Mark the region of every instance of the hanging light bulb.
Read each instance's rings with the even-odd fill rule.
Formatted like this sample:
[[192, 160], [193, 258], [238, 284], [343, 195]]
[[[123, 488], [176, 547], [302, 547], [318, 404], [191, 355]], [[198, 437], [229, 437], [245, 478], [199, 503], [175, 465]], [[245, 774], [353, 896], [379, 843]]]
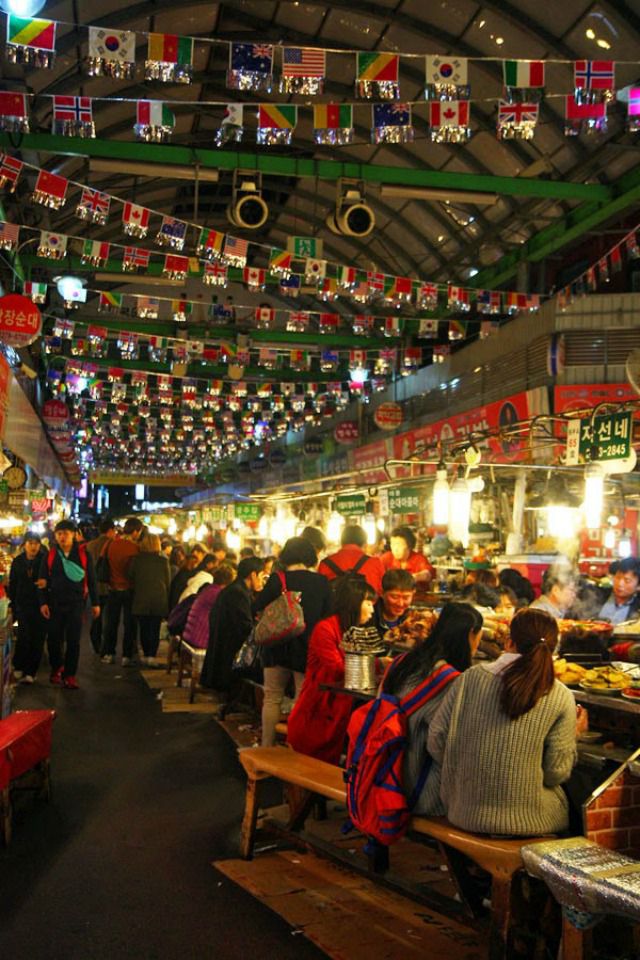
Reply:
[[613, 528], [609, 527], [606, 531], [603, 540], [603, 544], [606, 549], [613, 549], [615, 546], [616, 538], [616, 534]]
[[450, 540], [460, 541], [464, 547], [468, 546], [469, 540], [469, 527], [471, 507], [471, 492], [466, 479], [459, 476], [451, 486], [449, 501], [449, 523], [448, 528]]
[[338, 543], [341, 536], [342, 529], [345, 523], [344, 517], [336, 511], [333, 511], [329, 518], [327, 526], [327, 538], [332, 543]]
[[574, 508], [559, 504], [551, 504], [546, 508], [547, 518], [547, 531], [549, 535], [557, 539], [571, 539], [575, 537], [578, 520], [578, 511]]
[[604, 471], [599, 463], [589, 463], [585, 469], [585, 486], [583, 508], [585, 526], [589, 529], [596, 529], [600, 527], [603, 507], [604, 493]]
[[362, 525], [367, 537], [367, 544], [371, 546], [375, 545], [377, 538], [377, 528], [375, 519], [372, 514], [368, 514], [364, 518]]
[[624, 530], [618, 545], [618, 551], [620, 558], [625, 559], [631, 556], [632, 548], [631, 539], [627, 530]]
[[241, 537], [236, 531], [231, 528], [229, 528], [226, 533], [226, 542], [227, 546], [230, 550], [237, 551], [240, 547], [241, 541]]
[[269, 535], [270, 521], [267, 515], [263, 514], [260, 518], [258, 525], [258, 533], [259, 537], [263, 539], [267, 539]]
[[447, 471], [444, 463], [442, 461], [438, 466], [433, 491], [432, 521], [434, 525], [441, 526], [446, 526], [449, 519], [449, 485], [447, 479]]

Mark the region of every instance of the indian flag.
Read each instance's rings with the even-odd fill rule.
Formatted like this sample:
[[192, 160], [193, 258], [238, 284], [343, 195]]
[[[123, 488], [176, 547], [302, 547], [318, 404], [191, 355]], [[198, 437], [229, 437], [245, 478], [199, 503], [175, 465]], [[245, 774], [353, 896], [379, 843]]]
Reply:
[[36, 19], [25, 19], [9, 14], [7, 24], [7, 43], [50, 51], [55, 51], [56, 21]]
[[193, 56], [193, 39], [170, 34], [150, 33], [148, 43], [148, 60], [167, 63], [184, 64], [191, 64]]
[[293, 105], [280, 105], [267, 103], [259, 104], [258, 117], [258, 128], [285, 129], [293, 130], [297, 122], [297, 106]]
[[154, 126], [173, 127], [175, 124], [175, 116], [166, 104], [160, 101], [156, 101], [140, 100], [137, 105], [137, 124], [144, 126]]
[[544, 87], [545, 81], [545, 65], [543, 61], [514, 60], [505, 60], [503, 65], [504, 79], [505, 86], [519, 88], [537, 88]]
[[365, 52], [358, 52], [357, 57], [357, 81], [397, 82], [399, 70], [399, 55], [391, 53]]
[[349, 128], [353, 126], [353, 109], [352, 105], [344, 104], [321, 104], [313, 107], [313, 126], [317, 129], [334, 129]]

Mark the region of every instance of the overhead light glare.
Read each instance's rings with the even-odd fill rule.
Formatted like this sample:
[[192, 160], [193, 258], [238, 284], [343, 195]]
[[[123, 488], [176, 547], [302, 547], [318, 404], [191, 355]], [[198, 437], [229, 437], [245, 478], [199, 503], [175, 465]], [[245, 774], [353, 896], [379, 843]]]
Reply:
[[599, 47], [603, 49], [609, 50], [611, 48], [611, 44], [606, 40], [602, 38], [599, 38], [596, 42]]
[[593, 40], [596, 36], [595, 31], [591, 28], [587, 28], [585, 32], [585, 36], [589, 39]]
[[496, 193], [425, 187], [411, 187], [389, 184], [382, 184], [381, 189], [381, 198], [387, 198], [429, 200], [446, 203], [453, 202], [467, 203], [481, 205], [492, 205], [498, 202], [499, 197]]

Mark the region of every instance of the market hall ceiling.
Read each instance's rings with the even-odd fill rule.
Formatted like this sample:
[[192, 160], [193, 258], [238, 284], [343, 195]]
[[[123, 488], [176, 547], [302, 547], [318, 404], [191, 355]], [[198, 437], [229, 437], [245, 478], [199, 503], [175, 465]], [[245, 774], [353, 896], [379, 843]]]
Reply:
[[[84, 158], [51, 153], [51, 99], [52, 94], [86, 95], [93, 98], [158, 99], [170, 101], [177, 118], [171, 145], [214, 151], [224, 102], [247, 103], [243, 143], [224, 145], [223, 152], [242, 151], [235, 162], [246, 169], [257, 155], [264, 159], [263, 194], [271, 212], [263, 228], [244, 235], [262, 244], [285, 247], [288, 235], [316, 235], [325, 241], [325, 256], [336, 262], [434, 281], [466, 281], [476, 272], [497, 284], [506, 271], [513, 277], [520, 251], [554, 225], [569, 225], [576, 210], [588, 202], [561, 190], [529, 196], [518, 193], [517, 181], [613, 186], [637, 166], [636, 135], [626, 132], [626, 104], [612, 101], [606, 133], [565, 137], [563, 96], [573, 88], [571, 60], [606, 57], [615, 60], [617, 90], [639, 81], [640, 40], [640, 17], [627, 2], [591, 4], [577, 0], [552, 5], [533, 0], [478, 4], [470, 0], [316, 4], [259, 2], [201, 3], [49, 3], [39, 15], [59, 21], [55, 68], [34, 70], [3, 62], [4, 88], [42, 95], [32, 100], [31, 133], [22, 143], [22, 159], [169, 215], [221, 230], [230, 230], [225, 212], [231, 198], [233, 170], [221, 169], [217, 183], [96, 171], [93, 153], [121, 159], [137, 156], [132, 134], [136, 103], [94, 100], [97, 139], [108, 144], [101, 152], [97, 141], [86, 141]], [[496, 184], [494, 203], [465, 203], [389, 197], [378, 179], [366, 184], [366, 200], [376, 215], [376, 228], [364, 239], [334, 235], [324, 223], [335, 207], [337, 176], [335, 167], [326, 175], [303, 177], [269, 174], [269, 157], [364, 164], [416, 173], [466, 174], [486, 193], [486, 176], [506, 178]], [[198, 43], [197, 39], [308, 46], [328, 49], [325, 93], [314, 102], [354, 102], [355, 136], [351, 145], [330, 146], [314, 144], [311, 119], [314, 97], [296, 94], [262, 93], [227, 88], [228, 46]], [[339, 50], [400, 52], [400, 100], [414, 102], [415, 140], [405, 143], [371, 144], [371, 104], [354, 94], [354, 58]], [[434, 143], [429, 139], [424, 91], [424, 53], [468, 56], [472, 137], [465, 143]], [[502, 58], [547, 60], [546, 92], [532, 141], [496, 139], [497, 104], [502, 90]], [[136, 80], [88, 77], [84, 65], [88, 25], [137, 31]], [[148, 32], [195, 36], [193, 83], [144, 82]], [[290, 146], [256, 146], [254, 106], [258, 101], [299, 104], [299, 118]], [[55, 213], [34, 207], [21, 192], [5, 209], [20, 222], [78, 234], [72, 203]], [[103, 228], [92, 228], [83, 235], [121, 241], [117, 219]]]

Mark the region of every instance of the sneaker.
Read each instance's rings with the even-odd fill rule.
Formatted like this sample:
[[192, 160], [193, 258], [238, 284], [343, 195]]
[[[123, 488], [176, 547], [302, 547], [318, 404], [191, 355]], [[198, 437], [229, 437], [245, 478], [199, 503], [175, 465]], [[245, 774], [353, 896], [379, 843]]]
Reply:
[[122, 660], [122, 667], [132, 667], [137, 665], [137, 661], [135, 658], [123, 657]]
[[14, 670], [13, 672], [13, 676], [15, 680], [20, 680], [24, 677], [23, 671], [19, 670]]
[[113, 655], [106, 654], [101, 657], [101, 662], [105, 664], [111, 664], [115, 663], [115, 656]]
[[25, 684], [32, 684], [36, 681], [35, 680], [34, 676], [27, 674], [25, 674], [21, 679], [20, 683]]
[[71, 675], [69, 676], [65, 676], [63, 680], [63, 686], [67, 689], [79, 689], [79, 684], [75, 676]]
[[50, 683], [56, 685], [61, 685], [63, 680], [63, 667], [59, 667], [59, 668], [52, 672], [50, 676]]

